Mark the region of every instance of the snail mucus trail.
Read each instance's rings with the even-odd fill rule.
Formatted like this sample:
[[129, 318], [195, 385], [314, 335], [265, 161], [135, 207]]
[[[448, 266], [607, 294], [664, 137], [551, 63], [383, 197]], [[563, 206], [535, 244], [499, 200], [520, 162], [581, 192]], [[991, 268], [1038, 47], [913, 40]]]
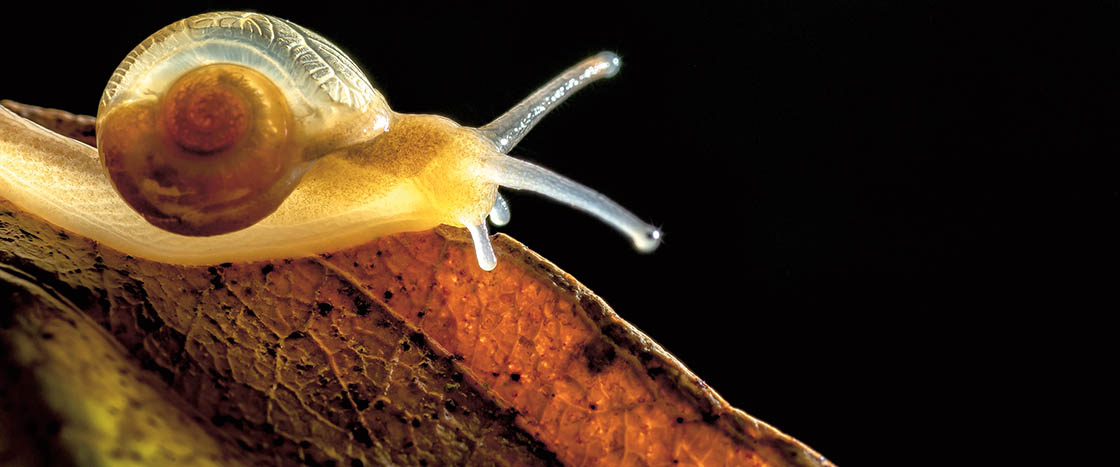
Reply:
[[485, 219], [500, 226], [509, 220], [509, 207], [497, 191], [498, 186], [536, 192], [595, 215], [628, 236], [639, 251], [651, 251], [659, 245], [661, 232], [599, 193], [541, 167], [506, 155], [545, 114], [588, 83], [616, 74], [621, 63], [615, 53], [603, 52], [572, 66], [491, 123], [479, 128], [463, 127], [442, 116], [394, 113], [358, 67], [334, 45], [316, 34], [288, 21], [256, 13], [220, 12], [192, 16], [161, 29], [136, 47], [113, 73], [98, 108], [97, 133], [100, 163], [120, 197], [149, 223], [182, 239], [204, 237], [218, 239], [256, 228], [257, 224], [290, 228], [315, 224], [337, 227], [360, 221], [345, 218], [359, 208], [330, 208], [368, 198], [370, 207], [394, 198], [393, 212], [377, 219], [382, 231], [437, 224], [464, 225], [471, 233], [479, 266], [488, 271], [497, 266]]

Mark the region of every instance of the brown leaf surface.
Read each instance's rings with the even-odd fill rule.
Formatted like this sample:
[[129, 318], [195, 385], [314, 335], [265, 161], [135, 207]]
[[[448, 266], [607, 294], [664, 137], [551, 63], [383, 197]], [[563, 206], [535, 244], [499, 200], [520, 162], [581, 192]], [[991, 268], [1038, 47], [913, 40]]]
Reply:
[[[673, 357], [626, 322], [576, 280], [504, 234], [493, 237], [499, 268], [489, 273], [477, 269], [467, 231], [443, 226], [432, 231], [395, 234], [358, 247], [315, 257], [197, 267], [167, 265], [130, 257], [52, 226], [0, 198], [0, 260], [58, 290], [120, 342], [148, 373], [158, 374], [172, 395], [209, 422], [201, 424], [216, 440], [239, 449], [246, 463], [267, 464], [305, 461], [374, 464], [538, 464], [831, 465], [809, 448], [728, 404]], [[82, 125], [72, 122], [67, 134], [87, 134]]]
[[5, 384], [0, 387], [0, 465], [193, 465], [200, 466], [241, 465], [239, 450], [210, 436], [198, 415], [177, 396], [141, 369], [122, 347], [100, 327], [66, 300], [15, 269], [0, 263], [0, 301], [11, 311], [0, 324], [0, 369], [6, 376]]

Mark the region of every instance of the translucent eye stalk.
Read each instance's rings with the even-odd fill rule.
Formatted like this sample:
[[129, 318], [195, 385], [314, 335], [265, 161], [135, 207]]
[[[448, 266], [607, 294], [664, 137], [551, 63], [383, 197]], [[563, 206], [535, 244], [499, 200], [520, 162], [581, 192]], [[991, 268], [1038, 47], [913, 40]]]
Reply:
[[603, 51], [580, 62], [561, 73], [501, 116], [478, 129], [483, 135], [494, 142], [500, 152], [506, 154], [548, 113], [573, 94], [589, 84], [602, 78], [610, 78], [617, 74], [621, 65], [621, 60], [615, 53]]

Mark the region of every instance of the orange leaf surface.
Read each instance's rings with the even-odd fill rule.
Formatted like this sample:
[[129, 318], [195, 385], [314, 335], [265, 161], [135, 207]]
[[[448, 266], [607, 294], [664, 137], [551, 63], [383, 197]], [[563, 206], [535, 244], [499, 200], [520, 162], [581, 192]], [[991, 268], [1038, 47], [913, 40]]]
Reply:
[[[603, 301], [570, 276], [504, 234], [493, 237], [499, 267], [488, 274], [477, 267], [467, 231], [444, 226], [431, 231], [398, 234], [329, 254], [256, 263], [226, 263], [203, 267], [181, 267], [130, 257], [48, 224], [0, 198], [0, 260], [59, 291], [121, 343], [147, 373], [159, 375], [166, 390], [210, 422], [202, 424], [217, 439], [240, 448], [249, 463], [340, 462], [344, 464], [527, 464], [560, 462], [575, 465], [830, 465], [825, 459], [802, 444], [730, 405], [667, 352], [618, 316]], [[91, 135], [86, 118], [7, 103], [22, 114], [72, 135]]]

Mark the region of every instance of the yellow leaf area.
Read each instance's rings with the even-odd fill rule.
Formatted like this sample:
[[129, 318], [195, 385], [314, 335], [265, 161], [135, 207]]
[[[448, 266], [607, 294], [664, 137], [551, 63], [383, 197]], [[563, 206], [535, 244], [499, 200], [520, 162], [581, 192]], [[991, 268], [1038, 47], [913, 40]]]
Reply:
[[575, 280], [506, 235], [493, 238], [500, 265], [492, 273], [478, 269], [467, 231], [448, 227], [381, 238], [359, 247], [317, 256], [256, 263], [227, 263], [204, 267], [181, 267], [133, 258], [56, 228], [0, 199], [0, 261], [59, 291], [124, 347], [143, 375], [159, 375], [154, 387], [166, 390], [226, 452], [233, 451], [247, 464], [421, 465], [535, 465], [831, 465], [823, 457], [786, 435], [732, 407], [669, 354], [614, 313], [606, 304]]
[[65, 303], [63, 299], [53, 298], [32, 280], [0, 264], [0, 300], [10, 311], [18, 309], [7, 322], [0, 323], [0, 368], [6, 370], [7, 377], [0, 389], [0, 465], [190, 465], [201, 466], [242, 465], [235, 456], [209, 435], [200, 424], [181, 409], [158, 383], [153, 385], [122, 348], [87, 316]]

